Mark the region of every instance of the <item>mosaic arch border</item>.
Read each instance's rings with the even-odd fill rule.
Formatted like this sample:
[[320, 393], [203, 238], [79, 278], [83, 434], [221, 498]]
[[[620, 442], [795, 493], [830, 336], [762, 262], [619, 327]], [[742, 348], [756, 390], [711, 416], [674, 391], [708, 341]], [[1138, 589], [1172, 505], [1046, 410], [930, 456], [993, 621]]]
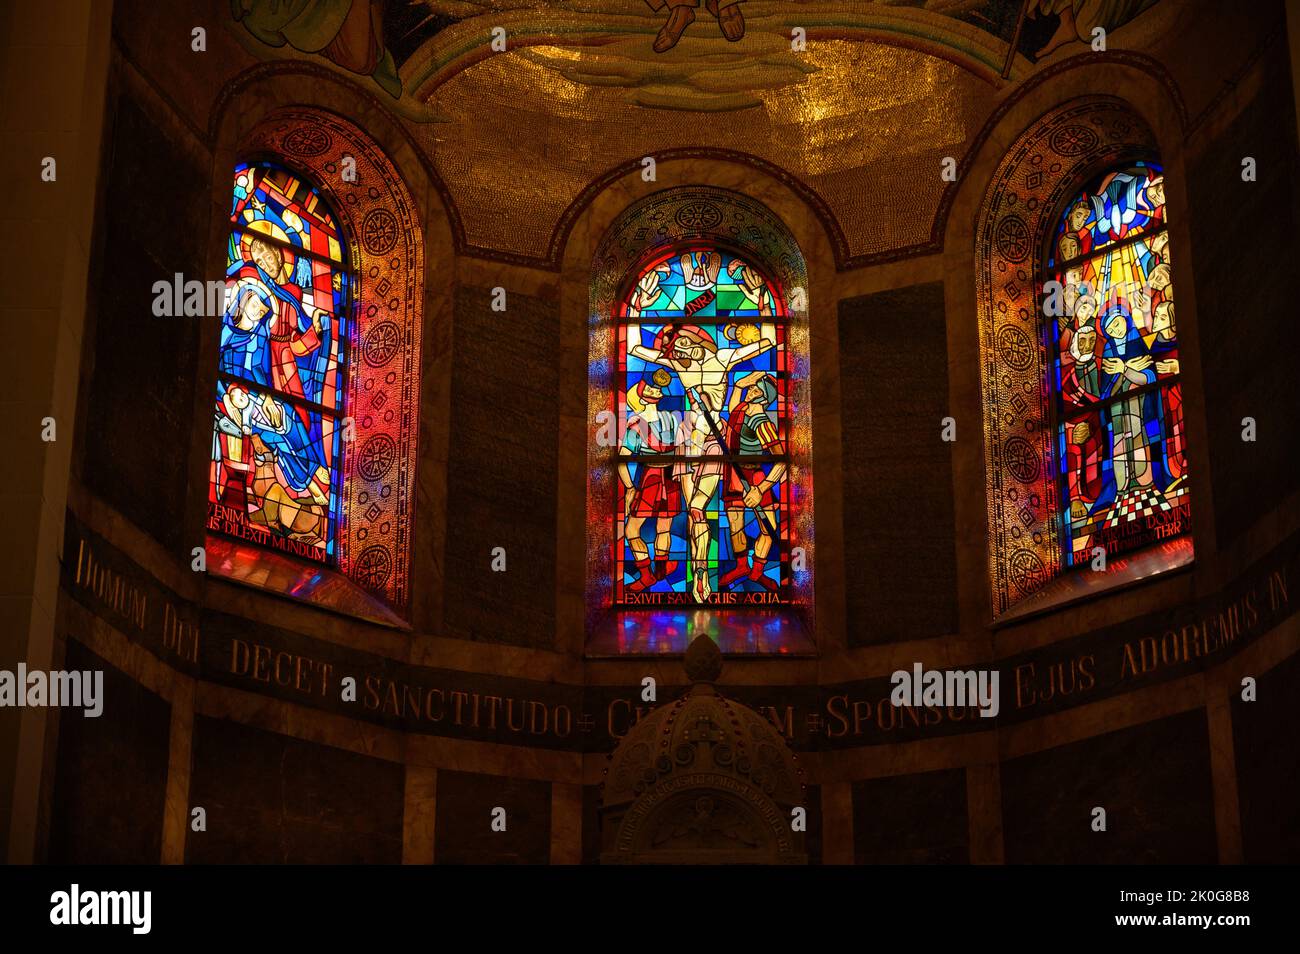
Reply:
[[[368, 136], [349, 121], [317, 107], [282, 107], [270, 113], [241, 141], [236, 152], [240, 161], [277, 161], [311, 179], [335, 210], [349, 239], [349, 267], [354, 277], [354, 332], [349, 342], [345, 415], [354, 418], [355, 439], [344, 447], [345, 498], [337, 540], [338, 569], [356, 584], [405, 614], [410, 602], [410, 568], [420, 396], [420, 352], [423, 311], [423, 235], [413, 197], [390, 160]], [[347, 183], [340, 175], [344, 155], [355, 158], [356, 181]]]
[[[599, 447], [593, 437], [601, 427], [601, 414], [615, 412], [616, 391], [614, 377], [615, 324], [611, 319], [619, 294], [642, 262], [669, 246], [690, 241], [712, 243], [751, 257], [785, 289], [808, 288], [807, 266], [797, 241], [779, 217], [764, 204], [729, 190], [704, 185], [663, 189], [630, 205], [610, 224], [593, 255], [589, 291], [588, 342], [588, 376], [586, 624], [589, 634], [612, 604], [611, 546], [615, 526], [607, 501], [613, 499], [615, 449]], [[793, 515], [790, 541], [806, 550], [805, 570], [791, 572], [791, 604], [812, 624], [815, 553], [812, 482], [812, 428], [809, 312], [812, 302], [805, 299], [805, 309], [788, 308], [787, 345], [791, 378], [788, 448]]]
[[989, 548], [989, 572], [994, 617], [1060, 575], [1062, 564], [1051, 410], [1050, 360], [1042, 316], [1034, 298], [1033, 276], [1058, 208], [1087, 177], [1107, 165], [1133, 158], [1152, 158], [1158, 154], [1154, 134], [1128, 103], [1115, 97], [1096, 97], [1060, 105], [1042, 116], [1016, 138], [988, 185], [976, 221], [976, 274]]

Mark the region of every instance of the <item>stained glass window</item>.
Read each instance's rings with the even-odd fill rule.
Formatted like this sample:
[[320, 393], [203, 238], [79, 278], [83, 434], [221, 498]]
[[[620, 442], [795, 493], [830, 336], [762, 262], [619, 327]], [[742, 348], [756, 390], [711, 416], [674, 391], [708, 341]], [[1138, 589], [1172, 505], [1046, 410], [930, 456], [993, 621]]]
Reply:
[[758, 267], [729, 251], [690, 244], [659, 255], [642, 267], [616, 307], [616, 386], [620, 429], [615, 481], [614, 601], [621, 606], [782, 604], [788, 601], [788, 531], [790, 513], [787, 448], [790, 394], [784, 293]]
[[336, 562], [336, 538], [341, 505], [341, 417], [350, 315], [350, 293], [344, 243], [337, 221], [318, 191], [293, 173], [269, 164], [242, 164], [235, 168], [227, 260], [227, 294], [221, 329], [209, 489], [208, 528], [327, 564]]
[[1056, 228], [1047, 258], [1047, 278], [1059, 284], [1045, 290], [1045, 313], [1052, 315], [1057, 393], [1057, 445], [1062, 491], [1067, 566], [1090, 563], [1098, 546], [1111, 556], [1185, 533], [1190, 527], [1190, 493], [1179, 369], [1179, 350], [1162, 169], [1151, 163], [1136, 163], [1100, 176], [1069, 203]]

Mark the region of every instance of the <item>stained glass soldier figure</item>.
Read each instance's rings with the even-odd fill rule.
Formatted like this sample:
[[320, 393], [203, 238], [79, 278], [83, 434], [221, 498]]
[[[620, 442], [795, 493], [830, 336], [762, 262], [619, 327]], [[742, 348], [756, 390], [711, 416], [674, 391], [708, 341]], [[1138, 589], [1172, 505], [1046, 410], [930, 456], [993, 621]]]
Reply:
[[[779, 584], [764, 572], [773, 542], [769, 529], [776, 526], [777, 517], [773, 489], [784, 478], [786, 468], [784, 462], [775, 462], [766, 474], [760, 466], [741, 463], [728, 471], [729, 479], [723, 494], [736, 566], [719, 580], [719, 588], [727, 588], [747, 578], [770, 591], [779, 590]], [[784, 448], [769, 409], [775, 409], [778, 391], [774, 380], [767, 372], [755, 371], [734, 383], [729, 416], [729, 451], [735, 455], [784, 454]], [[759, 534], [753, 545], [752, 566], [747, 559], [750, 549], [746, 529], [745, 508], [753, 509], [758, 516]]]
[[711, 535], [706, 509], [727, 469], [722, 460], [721, 432], [724, 422], [719, 419], [727, 387], [728, 370], [775, 347], [774, 339], [762, 337], [758, 326], [746, 325], [735, 329], [737, 348], [721, 348], [707, 330], [694, 324], [665, 327], [654, 349], [635, 344], [628, 353], [650, 363], [662, 365], [676, 373], [695, 415], [693, 431], [687, 449], [690, 456], [707, 458], [694, 463], [679, 462], [674, 468], [674, 475], [680, 479], [687, 500], [693, 569], [692, 593], [697, 602], [707, 602], [712, 592], [708, 568]]

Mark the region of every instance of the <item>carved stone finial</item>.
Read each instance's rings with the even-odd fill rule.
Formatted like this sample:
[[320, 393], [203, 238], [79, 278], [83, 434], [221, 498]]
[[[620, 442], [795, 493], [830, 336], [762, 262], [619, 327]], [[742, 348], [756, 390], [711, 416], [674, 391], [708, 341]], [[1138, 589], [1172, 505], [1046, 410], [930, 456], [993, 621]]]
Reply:
[[706, 635], [696, 636], [689, 646], [685, 655], [684, 666], [688, 678], [694, 683], [715, 683], [721, 675], [723, 661], [721, 652], [714, 640]]

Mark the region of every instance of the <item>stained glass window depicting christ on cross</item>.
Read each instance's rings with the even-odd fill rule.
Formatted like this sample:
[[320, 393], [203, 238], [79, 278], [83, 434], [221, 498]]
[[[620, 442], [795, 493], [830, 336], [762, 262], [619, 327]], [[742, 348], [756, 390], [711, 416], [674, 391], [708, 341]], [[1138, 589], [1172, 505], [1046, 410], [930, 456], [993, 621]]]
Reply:
[[208, 528], [324, 563], [333, 563], [341, 503], [340, 427], [350, 299], [345, 245], [335, 217], [315, 188], [289, 171], [269, 164], [239, 164], [234, 173], [227, 261], [227, 295], [221, 330], [209, 487]]
[[1054, 324], [1057, 436], [1068, 566], [1090, 563], [1097, 547], [1113, 555], [1182, 534], [1190, 528], [1190, 492], [1182, 402], [1174, 289], [1162, 169], [1152, 163], [1136, 163], [1101, 175], [1069, 203], [1052, 236], [1045, 277], [1058, 283], [1045, 291], [1045, 308]]
[[641, 269], [617, 305], [616, 386], [621, 429], [616, 460], [614, 567], [615, 602], [625, 606], [692, 603], [717, 605], [780, 604], [787, 601], [789, 500], [787, 451], [789, 404], [786, 313], [783, 292], [751, 262], [724, 249], [691, 245], [660, 254]]

